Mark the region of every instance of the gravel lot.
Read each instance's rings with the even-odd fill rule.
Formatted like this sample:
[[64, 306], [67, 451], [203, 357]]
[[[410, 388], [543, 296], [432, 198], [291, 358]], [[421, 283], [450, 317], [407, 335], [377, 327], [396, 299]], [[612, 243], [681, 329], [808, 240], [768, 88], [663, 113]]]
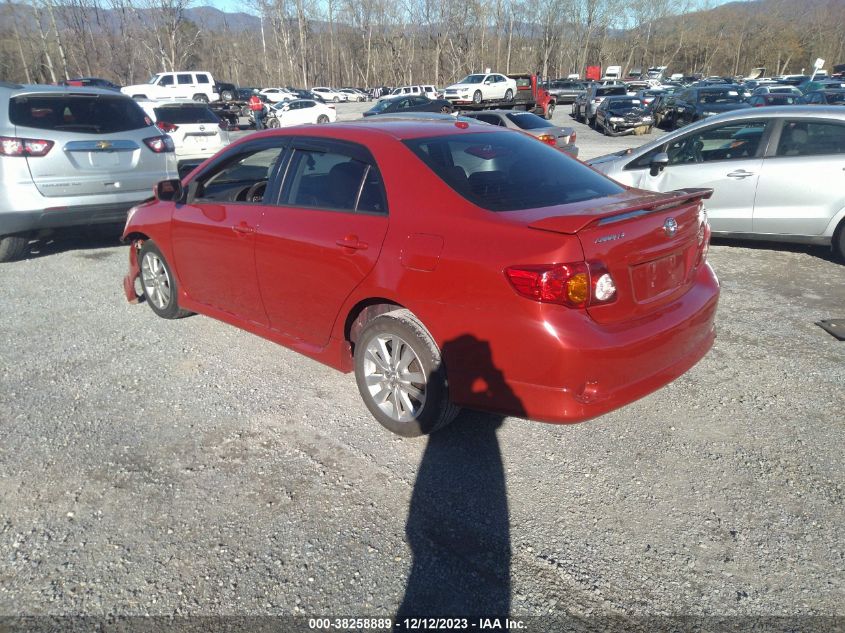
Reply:
[[[723, 284], [716, 346], [702, 362], [675, 383], [619, 411], [580, 425], [556, 426], [465, 411], [453, 426], [429, 439], [405, 440], [381, 430], [360, 402], [352, 375], [343, 375], [281, 347], [205, 317], [160, 321], [147, 306], [126, 304], [121, 289], [128, 249], [112, 240], [78, 233], [37, 245], [30, 259], [0, 266], [2, 353], [0, 367], [0, 615], [237, 615], [380, 616], [472, 613], [525, 618], [529, 630], [560, 631], [578, 621], [584, 627], [663, 630], [666, 616], [725, 617], [711, 629], [750, 617], [789, 617], [790, 621], [771, 621], [772, 630], [833, 630], [845, 620], [811, 620], [809, 616], [845, 616], [845, 542], [843, 438], [845, 423], [845, 346], [813, 324], [819, 319], [845, 316], [845, 270], [825, 249], [722, 242], [712, 246], [710, 260]], [[576, 127], [582, 159], [642, 142], [642, 137], [607, 139], [570, 119], [564, 105], [554, 121]], [[362, 105], [339, 105], [340, 118], [354, 117]]]

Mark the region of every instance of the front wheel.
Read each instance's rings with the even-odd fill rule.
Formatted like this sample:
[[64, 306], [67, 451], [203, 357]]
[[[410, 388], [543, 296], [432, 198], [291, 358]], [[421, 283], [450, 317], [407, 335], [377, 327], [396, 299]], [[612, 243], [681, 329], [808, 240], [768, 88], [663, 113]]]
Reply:
[[507, 90], [504, 96], [504, 100], [508, 102], [512, 101], [513, 99], [514, 94], [512, 89], [507, 89]]
[[271, 117], [267, 122], [267, 127], [271, 129], [276, 129], [280, 127], [280, 121], [275, 117]]
[[555, 106], [552, 102], [547, 105], [545, 116], [546, 121], [547, 120], [551, 120], [553, 116], [553, 114], [555, 110]]
[[336, 95], [333, 99], [334, 104], [339, 102], [339, 99]]
[[192, 99], [195, 101], [204, 103], [208, 103], [209, 99], [207, 95], [203, 94], [199, 93], [201, 94], [195, 94]]
[[179, 307], [177, 299], [177, 287], [172, 272], [159, 249], [151, 240], [146, 240], [143, 245], [138, 255], [140, 264], [141, 282], [144, 296], [150, 307], [159, 317], [167, 319], [177, 319], [190, 315], [191, 313]]
[[473, 102], [476, 104], [480, 104], [482, 101], [482, 94], [480, 90], [476, 90], [473, 95]]
[[452, 112], [452, 108], [449, 106], [445, 106], [445, 105], [440, 108], [440, 113], [446, 114], [450, 114]]
[[376, 317], [365, 326], [355, 343], [354, 362], [356, 381], [363, 401], [376, 420], [390, 431], [404, 437], [415, 437], [431, 433], [445, 426], [454, 419], [459, 409], [450, 402], [445, 372], [439, 350], [428, 331], [409, 310], [399, 309]]
[[329, 118], [326, 114], [321, 114], [317, 119], [317, 124], [324, 124], [329, 123]]
[[222, 100], [225, 101], [232, 101], [234, 98], [234, 94], [232, 91], [228, 90], [224, 90], [220, 95]]

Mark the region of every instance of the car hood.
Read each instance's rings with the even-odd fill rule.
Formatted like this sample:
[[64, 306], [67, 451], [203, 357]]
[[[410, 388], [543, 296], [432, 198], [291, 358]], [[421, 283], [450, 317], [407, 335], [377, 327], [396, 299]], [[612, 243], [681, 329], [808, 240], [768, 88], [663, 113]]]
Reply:
[[648, 113], [645, 108], [635, 107], [633, 108], [608, 108], [607, 113], [612, 116], [616, 116], [623, 117], [627, 116], [632, 117], [636, 116], [641, 117], [647, 115]]
[[153, 88], [158, 88], [152, 84], [137, 84], [135, 85], [123, 86], [120, 90], [122, 93], [131, 95], [132, 94], [136, 94], [141, 90], [145, 91], [153, 87]]
[[446, 87], [444, 90], [456, 89], [459, 90], [470, 90], [478, 88], [484, 84], [454, 84]]
[[627, 159], [632, 153], [631, 148], [600, 156], [584, 161], [587, 164], [600, 171], [604, 171], [609, 168], [617, 162], [623, 159]]

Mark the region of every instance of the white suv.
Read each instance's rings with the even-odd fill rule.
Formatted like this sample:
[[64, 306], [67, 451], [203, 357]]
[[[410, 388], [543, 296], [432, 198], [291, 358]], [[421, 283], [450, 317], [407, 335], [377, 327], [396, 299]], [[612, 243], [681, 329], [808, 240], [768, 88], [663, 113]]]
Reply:
[[412, 85], [410, 86], [403, 86], [393, 89], [387, 96], [381, 98], [390, 98], [401, 95], [406, 95], [425, 96], [432, 100], [437, 99], [437, 91], [434, 85]]
[[220, 100], [220, 96], [216, 91], [216, 83], [211, 73], [203, 71], [192, 71], [188, 72], [165, 72], [156, 74], [145, 84], [132, 85], [121, 88], [121, 92], [136, 99], [161, 100], [188, 99], [196, 101], [209, 102]]

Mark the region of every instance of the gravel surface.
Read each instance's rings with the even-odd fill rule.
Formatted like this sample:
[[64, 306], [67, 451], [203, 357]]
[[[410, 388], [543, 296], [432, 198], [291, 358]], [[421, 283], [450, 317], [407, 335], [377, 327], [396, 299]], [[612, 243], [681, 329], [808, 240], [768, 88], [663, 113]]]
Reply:
[[[77, 232], [36, 246], [31, 258], [0, 266], [0, 341], [0, 616], [31, 614], [146, 615], [370, 615], [473, 613], [545, 617], [533, 623], [537, 630], [563, 630], [548, 617], [713, 616], [845, 616], [845, 537], [843, 453], [845, 346], [813, 324], [819, 319], [845, 316], [845, 269], [823, 249], [717, 242], [709, 258], [722, 283], [717, 342], [705, 359], [675, 383], [621, 410], [580, 425], [558, 426], [464, 411], [453, 426], [429, 439], [403, 440], [381, 430], [359, 399], [353, 378], [207, 317], [159, 320], [147, 306], [126, 304], [121, 291], [128, 247]], [[643, 138], [606, 139], [570, 119], [564, 106], [554, 120], [576, 127], [583, 158], [635, 144]], [[344, 117], [361, 105], [338, 106]]]

